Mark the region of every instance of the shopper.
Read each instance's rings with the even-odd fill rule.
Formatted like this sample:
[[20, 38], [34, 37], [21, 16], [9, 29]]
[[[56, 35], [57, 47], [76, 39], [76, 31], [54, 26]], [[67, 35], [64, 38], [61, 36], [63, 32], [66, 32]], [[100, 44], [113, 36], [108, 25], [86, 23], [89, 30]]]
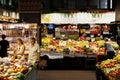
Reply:
[[9, 43], [6, 39], [5, 41], [6, 35], [3, 34], [1, 37], [2, 39], [0, 42], [0, 57], [7, 57], [7, 48], [9, 48]]
[[111, 44], [109, 39], [107, 37], [105, 40], [105, 52], [107, 55], [108, 60], [109, 59], [113, 59], [114, 55], [115, 57], [115, 52]]
[[29, 51], [28, 58], [28, 62], [31, 62], [33, 64], [37, 61], [39, 60], [40, 56], [40, 48], [36, 41], [36, 40], [33, 36], [31, 39], [30, 37], [30, 42]]
[[25, 46], [22, 40], [23, 39], [18, 38], [16, 42], [17, 44], [17, 46], [15, 50], [14, 49], [14, 53], [15, 57], [19, 58], [19, 59], [23, 57], [25, 50]]

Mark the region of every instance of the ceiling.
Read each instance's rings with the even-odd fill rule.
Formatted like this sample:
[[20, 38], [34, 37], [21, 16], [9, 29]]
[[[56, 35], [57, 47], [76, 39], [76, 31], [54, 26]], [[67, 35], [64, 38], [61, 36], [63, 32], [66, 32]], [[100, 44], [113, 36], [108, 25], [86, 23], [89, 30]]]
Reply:
[[[87, 9], [115, 9], [114, 8], [114, 6], [115, 0], [41, 0], [41, 9], [46, 10], [51, 10], [49, 9], [55, 10], [60, 9], [65, 10], [69, 10], [67, 9], [72, 10], [70, 9], [74, 10]], [[112, 8], [111, 7], [110, 5], [112, 4]]]

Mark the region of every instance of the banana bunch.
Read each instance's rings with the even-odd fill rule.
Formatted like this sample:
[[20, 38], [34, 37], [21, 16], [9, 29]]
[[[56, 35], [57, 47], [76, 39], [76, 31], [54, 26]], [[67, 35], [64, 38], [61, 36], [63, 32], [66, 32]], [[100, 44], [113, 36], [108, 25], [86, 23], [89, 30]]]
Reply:
[[120, 60], [120, 54], [119, 54], [117, 55], [116, 56], [115, 58], [114, 56], [114, 60]]
[[42, 45], [46, 45], [46, 46], [51, 42], [51, 38], [45, 37], [43, 38], [42, 39]]

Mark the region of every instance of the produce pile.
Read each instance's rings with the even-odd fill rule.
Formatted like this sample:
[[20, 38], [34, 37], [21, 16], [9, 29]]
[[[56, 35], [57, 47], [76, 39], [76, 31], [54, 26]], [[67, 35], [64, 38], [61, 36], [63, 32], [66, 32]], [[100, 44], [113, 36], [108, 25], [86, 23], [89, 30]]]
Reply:
[[98, 64], [97, 65], [104, 73], [109, 79], [110, 80], [120, 80], [120, 54], [116, 55], [113, 59], [109, 59], [105, 60]]
[[[52, 51], [57, 52], [63, 52], [64, 49], [67, 48], [71, 51], [69, 52], [76, 53], [82, 53], [80, 54], [88, 53], [91, 52], [89, 53], [104, 54], [105, 52], [104, 44], [106, 42], [104, 40], [94, 41], [96, 42], [82, 41], [77, 41], [69, 39], [70, 40], [57, 40], [50, 38], [42, 38], [42, 42], [41, 51], [44, 52], [48, 52]], [[115, 42], [111, 41], [112, 45], [114, 48], [115, 49], [119, 49], [119, 45]]]
[[111, 68], [115, 67], [116, 64], [118, 64], [117, 60], [113, 60], [109, 59], [108, 60], [102, 61], [101, 66], [103, 68]]
[[21, 61], [11, 57], [12, 58], [5, 57], [4, 58], [0, 58], [0, 80], [24, 80], [25, 74], [27, 74], [32, 68], [30, 64], [31, 63], [24, 62], [26, 61]]

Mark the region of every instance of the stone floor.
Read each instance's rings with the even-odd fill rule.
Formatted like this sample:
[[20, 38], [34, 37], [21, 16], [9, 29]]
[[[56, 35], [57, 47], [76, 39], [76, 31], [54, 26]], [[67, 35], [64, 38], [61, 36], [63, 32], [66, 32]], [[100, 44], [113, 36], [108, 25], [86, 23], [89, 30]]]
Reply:
[[38, 71], [37, 80], [96, 80], [96, 75], [94, 69], [93, 71], [91, 70], [38, 70], [37, 73]]

